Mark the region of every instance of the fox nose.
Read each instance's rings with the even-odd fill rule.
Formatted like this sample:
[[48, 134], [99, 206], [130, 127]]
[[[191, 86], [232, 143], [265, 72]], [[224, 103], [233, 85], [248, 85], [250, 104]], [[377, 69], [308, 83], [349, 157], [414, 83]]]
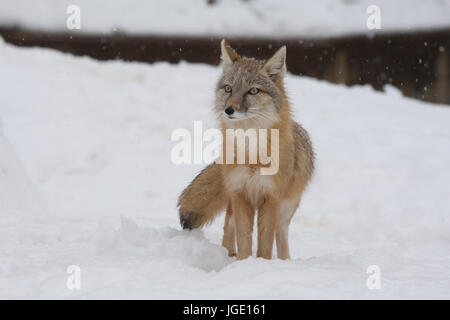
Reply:
[[234, 112], [234, 110], [231, 106], [225, 109], [225, 113], [228, 115], [232, 115]]

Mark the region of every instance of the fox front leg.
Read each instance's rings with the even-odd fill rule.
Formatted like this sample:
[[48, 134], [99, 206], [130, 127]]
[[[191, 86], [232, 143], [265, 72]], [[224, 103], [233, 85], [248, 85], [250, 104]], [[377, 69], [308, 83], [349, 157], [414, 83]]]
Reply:
[[224, 232], [222, 244], [227, 250], [230, 257], [232, 256], [236, 256], [236, 232], [235, 223], [233, 215], [231, 202], [230, 202], [227, 207], [226, 212], [224, 228]]
[[254, 214], [254, 209], [245, 197], [239, 194], [232, 196], [232, 208], [236, 230], [237, 249], [237, 259], [241, 260], [247, 258], [252, 255], [252, 237]]

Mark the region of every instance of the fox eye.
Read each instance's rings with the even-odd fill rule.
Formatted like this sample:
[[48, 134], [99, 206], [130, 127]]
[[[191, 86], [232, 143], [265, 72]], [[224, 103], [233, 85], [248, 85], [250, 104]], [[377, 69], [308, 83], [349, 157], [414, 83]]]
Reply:
[[226, 93], [230, 93], [232, 90], [231, 86], [227, 85], [225, 85], [224, 89]]
[[255, 88], [251, 88], [249, 91], [250, 94], [255, 95], [258, 93], [259, 93], [259, 89]]

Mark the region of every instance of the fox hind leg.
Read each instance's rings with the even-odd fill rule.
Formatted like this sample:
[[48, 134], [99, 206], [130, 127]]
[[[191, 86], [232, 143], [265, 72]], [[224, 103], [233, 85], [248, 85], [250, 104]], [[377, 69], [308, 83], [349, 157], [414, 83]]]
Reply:
[[224, 228], [224, 232], [222, 244], [227, 250], [230, 257], [232, 256], [236, 256], [236, 230], [234, 218], [232, 210], [231, 203], [229, 203], [227, 207], [226, 212]]
[[289, 225], [294, 214], [299, 205], [299, 201], [286, 201], [286, 200], [281, 203], [280, 208], [279, 219], [276, 232], [277, 258], [282, 259], [290, 259], [289, 249], [288, 238]]

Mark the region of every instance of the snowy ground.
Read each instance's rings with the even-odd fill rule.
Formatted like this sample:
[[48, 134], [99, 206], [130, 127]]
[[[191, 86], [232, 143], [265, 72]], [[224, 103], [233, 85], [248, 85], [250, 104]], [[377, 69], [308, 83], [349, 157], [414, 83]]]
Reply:
[[[349, 87], [288, 75], [287, 88], [298, 120], [310, 131], [317, 155], [317, 173], [290, 228], [291, 261], [251, 259], [238, 262], [228, 257], [220, 245], [223, 217], [205, 230], [189, 232], [180, 230], [175, 204], [178, 194], [202, 167], [198, 165], [174, 165], [170, 160], [172, 130], [181, 127], [192, 129], [194, 120], [204, 120], [210, 128], [215, 124], [211, 110], [214, 83], [220, 68], [199, 64], [190, 64], [99, 62], [43, 49], [20, 49], [0, 42], [0, 115], [2, 123], [0, 139], [0, 298], [213, 298], [289, 299], [310, 298], [450, 298], [450, 169], [450, 108], [405, 98], [390, 86], [385, 93], [375, 92], [369, 86]], [[69, 290], [66, 286], [68, 265], [78, 265], [81, 269], [81, 290]], [[380, 266], [382, 279], [380, 290], [367, 290], [368, 265]]]
[[366, 11], [370, 5], [378, 5], [381, 10], [381, 29], [375, 32], [387, 32], [450, 27], [450, 0], [335, 0], [282, 0], [217, 0], [215, 5], [208, 5], [206, 0], [174, 0], [158, 1], [136, 0], [32, 0], [1, 0], [0, 5], [0, 25], [18, 25], [23, 27], [41, 30], [66, 31], [66, 21], [69, 16], [66, 12], [68, 5], [78, 5], [81, 10], [81, 29], [72, 32], [107, 33], [114, 31], [133, 33], [186, 35], [197, 36], [201, 35], [267, 37], [325, 37], [349, 34], [365, 34], [369, 32], [365, 23], [369, 15]]

